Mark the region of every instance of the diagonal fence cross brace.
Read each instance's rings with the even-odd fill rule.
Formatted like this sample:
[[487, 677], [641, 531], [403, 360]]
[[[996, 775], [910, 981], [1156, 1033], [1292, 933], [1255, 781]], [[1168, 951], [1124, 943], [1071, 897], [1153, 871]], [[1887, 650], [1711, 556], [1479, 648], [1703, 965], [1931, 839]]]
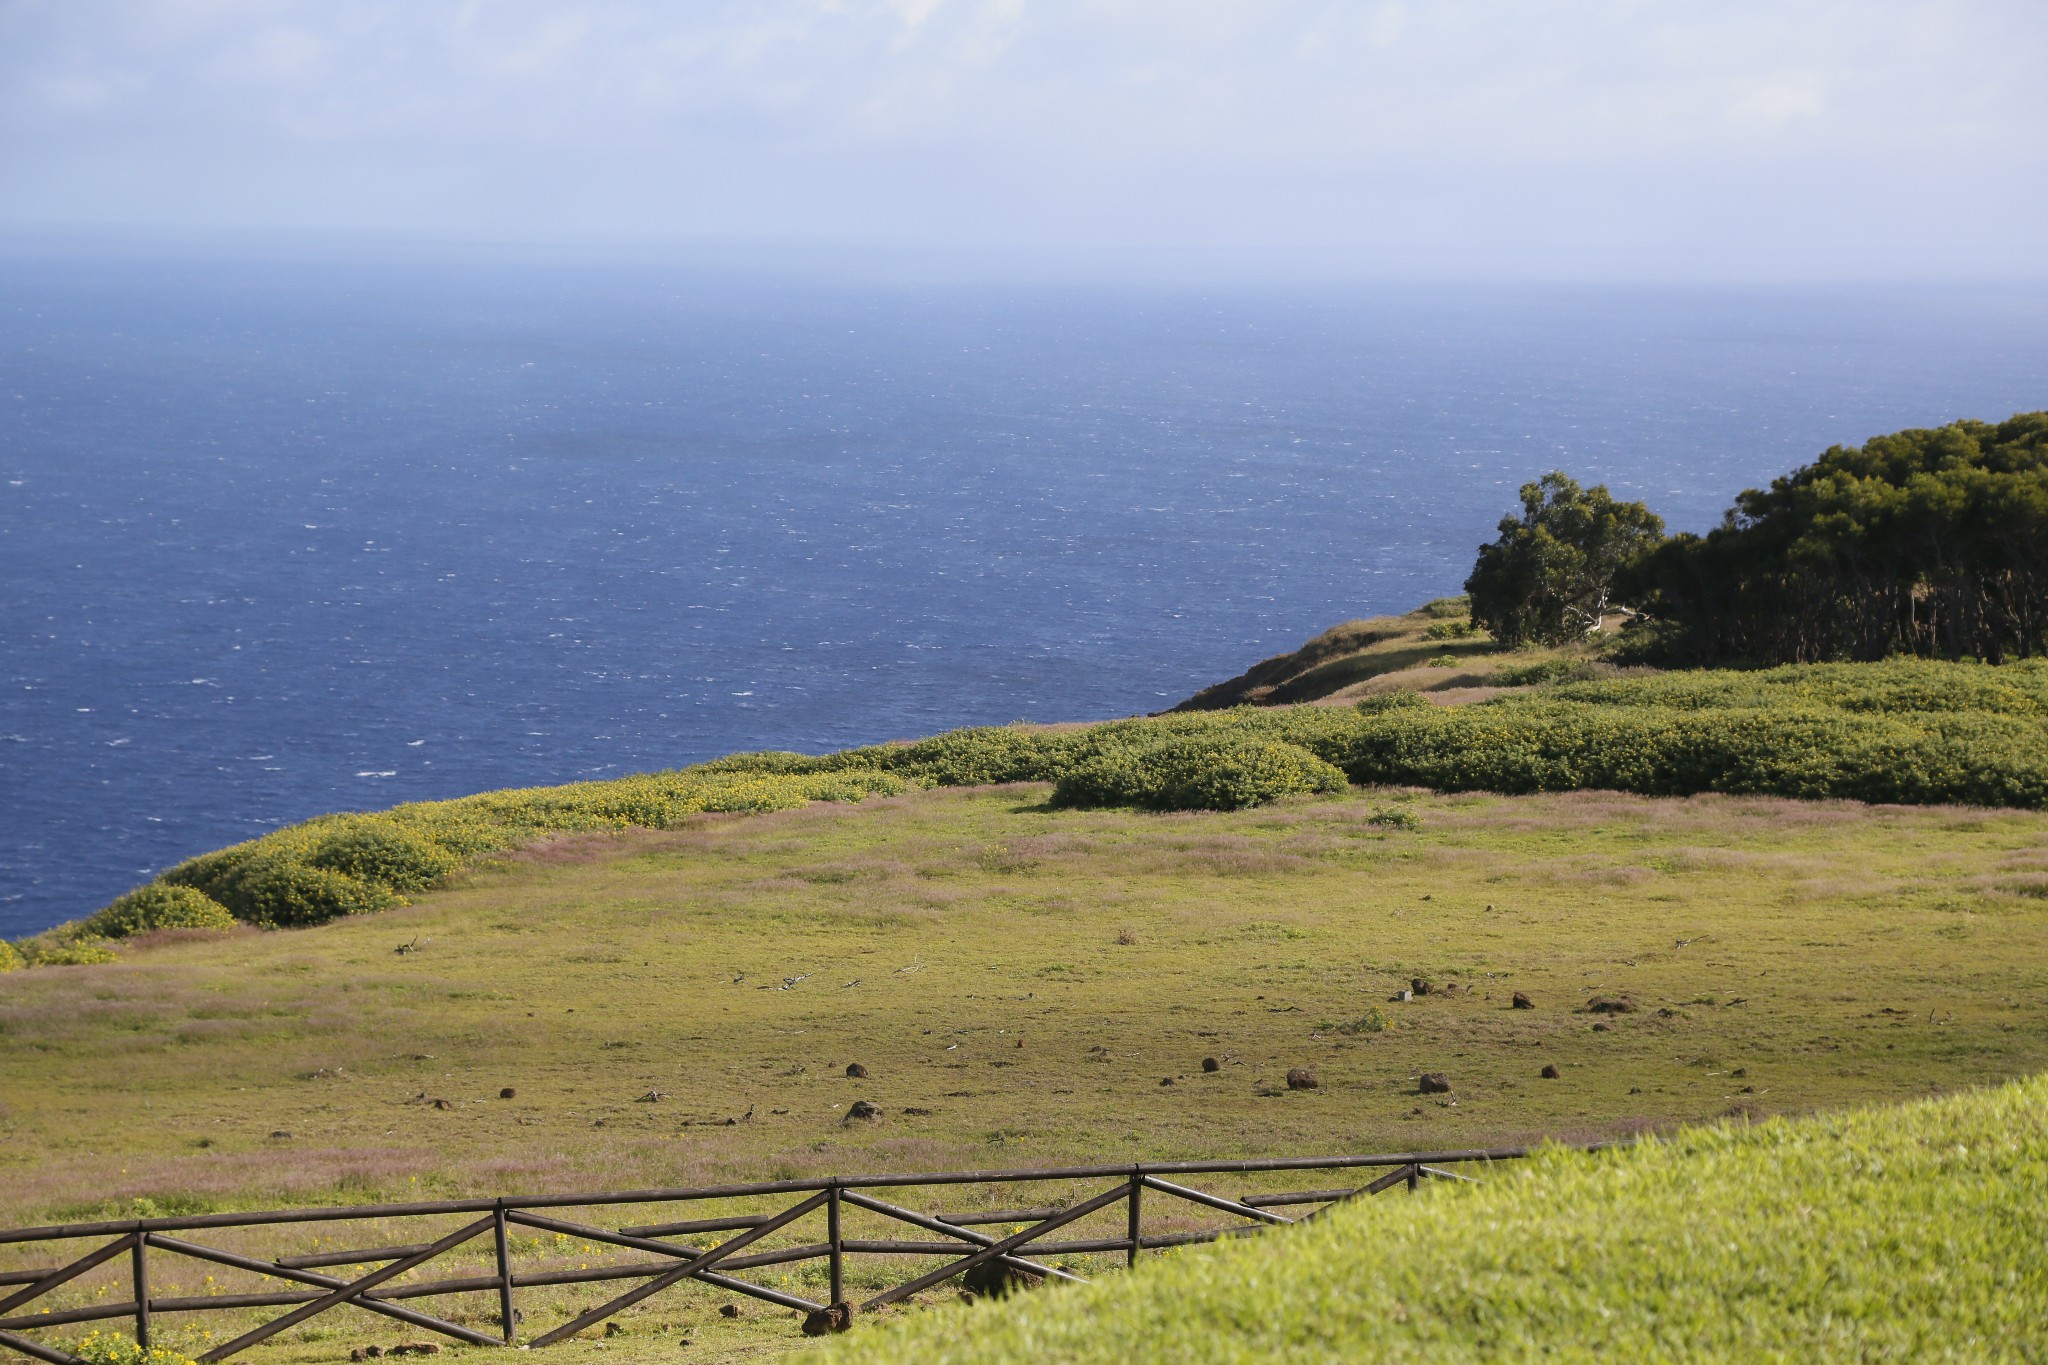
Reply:
[[485, 1217], [453, 1232], [415, 1254], [390, 1263], [381, 1269], [342, 1285], [323, 1297], [285, 1314], [200, 1356], [201, 1362], [217, 1362], [317, 1314], [354, 1299], [369, 1289], [396, 1277], [494, 1227], [494, 1217]]
[[0, 1345], [33, 1359], [48, 1362], [52, 1365], [87, 1365], [80, 1358], [11, 1332], [0, 1331]]
[[[850, 1190], [842, 1190], [842, 1198], [844, 1202], [982, 1247], [994, 1246], [997, 1238], [962, 1227]], [[1086, 1278], [1049, 1265], [1011, 1255], [1003, 1255], [1000, 1259], [1009, 1266], [1032, 1273], [1076, 1283], [1087, 1283]]]
[[592, 1309], [536, 1339], [531, 1344], [536, 1347], [546, 1346], [572, 1336], [587, 1327], [713, 1265], [717, 1262], [823, 1206], [830, 1198], [829, 1192], [822, 1191], [805, 1201], [710, 1250], [704, 1252], [632, 1290]]
[[1149, 1188], [1204, 1206], [1255, 1220], [1270, 1225], [1291, 1225], [1295, 1220], [1225, 1198], [1151, 1176], [1143, 1176], [1140, 1183]]
[[1132, 1188], [1127, 1184], [1120, 1184], [1112, 1189], [1009, 1237], [999, 1240], [961, 1260], [950, 1263], [881, 1293], [861, 1306], [864, 1313], [908, 1297], [917, 1292], [1001, 1256], [1057, 1228], [1110, 1205], [1128, 1199]]
[[[328, 1289], [343, 1288], [348, 1282], [339, 1278], [289, 1267], [157, 1234], [145, 1234], [147, 1244], [159, 1249], [280, 1279]], [[356, 1306], [414, 1325], [442, 1333], [471, 1344], [495, 1346], [501, 1344], [498, 1339], [365, 1293], [352, 1300]]]
[[1420, 1176], [1421, 1168], [1414, 1163], [1397, 1167], [1354, 1192], [1356, 1196], [1366, 1196], [1375, 1195]]
[[[510, 1209], [505, 1215], [508, 1223], [585, 1238], [595, 1242], [654, 1252], [673, 1258], [689, 1258], [703, 1254], [702, 1248], [616, 1233], [586, 1225]], [[705, 1283], [807, 1313], [822, 1309], [825, 1305], [722, 1274], [703, 1269], [694, 1276]]]
[[1455, 1172], [1424, 1164], [1418, 1164], [1417, 1170], [1422, 1177], [1477, 1184], [1482, 1183], [1474, 1178]]
[[131, 1251], [139, 1240], [141, 1233], [130, 1233], [54, 1271], [0, 1301], [0, 1315], [39, 1297], [51, 1290], [121, 1254]]

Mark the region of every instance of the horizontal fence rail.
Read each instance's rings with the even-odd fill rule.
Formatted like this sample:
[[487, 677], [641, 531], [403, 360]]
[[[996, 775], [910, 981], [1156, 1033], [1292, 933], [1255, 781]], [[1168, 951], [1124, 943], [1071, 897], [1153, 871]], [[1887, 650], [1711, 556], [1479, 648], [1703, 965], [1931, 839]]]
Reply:
[[[90, 1322], [127, 1321], [141, 1347], [150, 1347], [159, 1316], [287, 1310], [210, 1348], [199, 1359], [221, 1361], [321, 1314], [346, 1306], [476, 1346], [551, 1346], [686, 1280], [799, 1312], [808, 1335], [845, 1330], [856, 1313], [873, 1311], [958, 1278], [984, 1293], [1043, 1280], [1085, 1281], [1048, 1257], [1116, 1255], [1132, 1266], [1143, 1251], [1208, 1242], [1314, 1218], [1338, 1203], [1433, 1179], [1471, 1180], [1447, 1167], [1520, 1159], [1520, 1147], [1326, 1157], [1171, 1162], [818, 1178], [689, 1188], [439, 1201], [130, 1219], [0, 1230], [0, 1248], [81, 1241], [98, 1243], [57, 1264], [0, 1271], [0, 1346], [54, 1365], [84, 1365], [75, 1354], [23, 1333]], [[182, 1235], [415, 1219], [461, 1220], [425, 1241], [267, 1256], [203, 1243]], [[994, 1209], [928, 1213], [886, 1196], [901, 1191], [1017, 1184], [1102, 1185], [1055, 1201]], [[519, 1289], [628, 1282], [637, 1284], [522, 1342]], [[282, 1287], [257, 1293], [161, 1294], [151, 1290], [152, 1273], [172, 1257], [256, 1275]], [[1291, 1191], [1217, 1193], [1185, 1183], [1187, 1178], [1296, 1172], [1378, 1171], [1361, 1183]], [[638, 1257], [569, 1267], [520, 1265], [513, 1239], [529, 1232]], [[911, 1257], [938, 1261], [854, 1303], [846, 1290], [849, 1258]], [[608, 1226], [639, 1205], [782, 1200], [766, 1211]], [[739, 1276], [741, 1271], [825, 1261], [823, 1303]], [[125, 1269], [117, 1279], [126, 1300], [64, 1304], [60, 1290]], [[409, 1304], [456, 1295], [485, 1295], [489, 1309], [460, 1321]], [[488, 1273], [413, 1278], [436, 1260], [480, 1255]], [[926, 1234], [913, 1238], [847, 1231], [848, 1220]], [[1148, 1210], [1154, 1222], [1203, 1217], [1206, 1227], [1145, 1230]], [[1121, 1225], [1084, 1235], [1077, 1225], [1120, 1211]], [[690, 1239], [704, 1234], [733, 1234], [711, 1246]], [[1006, 1226], [1016, 1229], [996, 1236], [977, 1229]]]

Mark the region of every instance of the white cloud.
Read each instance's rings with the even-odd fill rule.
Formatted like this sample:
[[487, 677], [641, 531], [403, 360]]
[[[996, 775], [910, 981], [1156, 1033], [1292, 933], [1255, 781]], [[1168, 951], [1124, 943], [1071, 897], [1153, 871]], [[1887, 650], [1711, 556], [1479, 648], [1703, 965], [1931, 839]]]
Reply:
[[[1713, 247], [1701, 222], [1840, 260], [1843, 218], [1972, 176], [1997, 177], [2009, 204], [2000, 260], [2021, 261], [2048, 191], [2048, 8], [2035, 0], [1548, 0], [745, 0], [460, 0], [20, 0], [0, 3], [0, 221], [244, 222], [454, 232], [709, 234], [1134, 248], [1149, 243], [1287, 251], [1312, 243], [1391, 259], [1428, 237], [1498, 261], [1554, 259], [1558, 243], [1603, 234], [1681, 259]], [[1931, 250], [1926, 231], [1860, 222], [1856, 233], [1890, 231], [1899, 268]], [[1949, 256], [1985, 259], [1984, 227], [1955, 224], [1959, 237]]]
[[1745, 94], [1728, 107], [1727, 117], [1731, 122], [1777, 125], [1798, 119], [1819, 118], [1826, 109], [1826, 99], [1811, 80], [1788, 79], [1763, 84]]

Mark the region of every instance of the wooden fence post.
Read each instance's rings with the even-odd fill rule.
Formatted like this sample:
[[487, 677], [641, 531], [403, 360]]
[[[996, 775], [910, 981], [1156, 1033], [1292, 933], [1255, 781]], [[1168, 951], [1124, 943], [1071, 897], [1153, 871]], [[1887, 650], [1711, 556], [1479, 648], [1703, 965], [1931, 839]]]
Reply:
[[151, 1347], [151, 1326], [147, 1261], [148, 1233], [139, 1231], [131, 1252], [131, 1273], [135, 1311], [135, 1337], [138, 1347], [146, 1353]]
[[513, 1299], [513, 1287], [509, 1256], [507, 1226], [502, 1198], [494, 1211], [494, 1234], [497, 1276], [503, 1341], [508, 1346], [514, 1345], [516, 1336], [516, 1317]]
[[844, 1249], [840, 1189], [836, 1178], [828, 1189], [827, 1216], [829, 1252], [829, 1283], [828, 1306], [835, 1307], [845, 1303], [843, 1272]]
[[1135, 1267], [1140, 1254], [1143, 1181], [1142, 1170], [1134, 1166], [1130, 1178], [1128, 1190], [1127, 1225], [1128, 1246], [1127, 1253], [1127, 1268]]

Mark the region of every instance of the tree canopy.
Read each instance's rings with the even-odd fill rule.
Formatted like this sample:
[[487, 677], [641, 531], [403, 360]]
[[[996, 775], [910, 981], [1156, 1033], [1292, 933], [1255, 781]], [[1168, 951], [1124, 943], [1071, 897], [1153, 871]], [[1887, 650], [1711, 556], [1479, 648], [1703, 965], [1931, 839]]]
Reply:
[[1465, 589], [1471, 597], [1473, 620], [1502, 644], [1555, 643], [1580, 638], [1601, 625], [1617, 575], [1662, 540], [1663, 521], [1642, 503], [1617, 501], [1602, 484], [1586, 489], [1559, 470], [1521, 488], [1522, 514], [1502, 518], [1497, 541], [1482, 547]]
[[1860, 447], [1837, 446], [1765, 489], [1744, 491], [1720, 527], [1703, 536], [1680, 534], [1639, 558], [1620, 585], [1665, 626], [1667, 647], [1682, 662], [1872, 660], [1898, 654], [1994, 660], [2041, 654], [2048, 645], [2048, 412], [2034, 412], [1994, 425], [1972, 420], [1874, 438]]

